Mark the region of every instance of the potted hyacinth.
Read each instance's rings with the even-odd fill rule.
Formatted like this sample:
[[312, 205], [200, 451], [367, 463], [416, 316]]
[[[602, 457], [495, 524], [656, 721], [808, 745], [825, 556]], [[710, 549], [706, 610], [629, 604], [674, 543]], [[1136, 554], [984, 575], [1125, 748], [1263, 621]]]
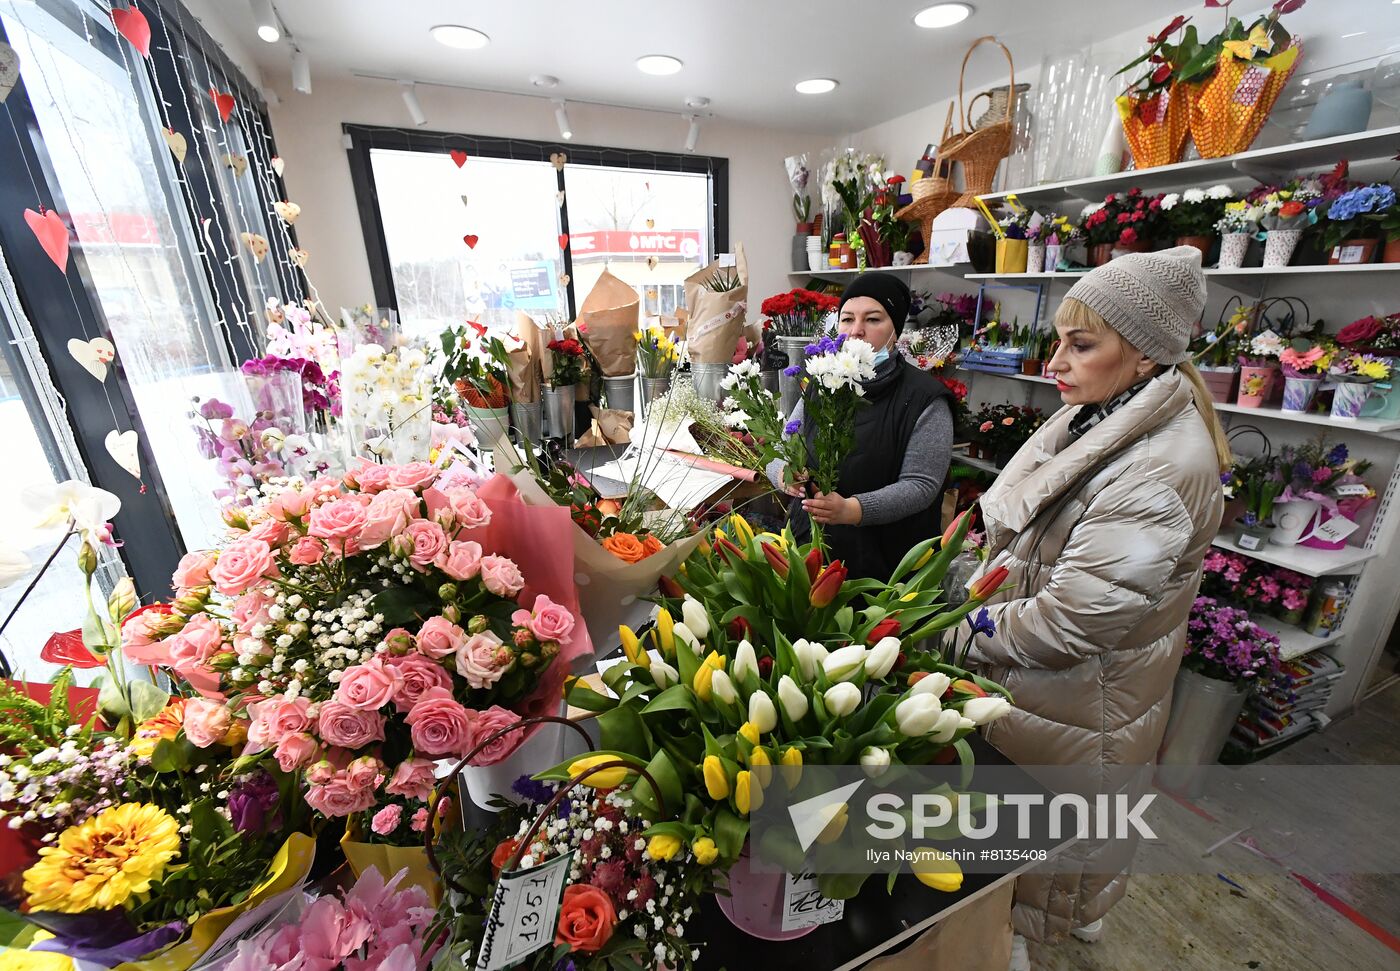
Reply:
[[1225, 206], [1234, 196], [1234, 191], [1224, 184], [1218, 184], [1207, 189], [1193, 188], [1180, 193], [1169, 193], [1162, 198], [1161, 206], [1168, 228], [1176, 237], [1175, 241], [1178, 246], [1189, 245], [1201, 251], [1202, 265], [1206, 264], [1214, 239], [1216, 225], [1224, 215]]
[[1252, 687], [1271, 680], [1279, 671], [1279, 640], [1252, 621], [1244, 609], [1223, 605], [1208, 596], [1196, 598], [1189, 618], [1182, 665], [1174, 684], [1171, 710], [1158, 759], [1157, 783], [1165, 788], [1187, 796], [1198, 794], [1205, 775], [1201, 768], [1216, 761]]
[[1249, 339], [1242, 345], [1240, 358], [1241, 372], [1237, 403], [1243, 407], [1256, 408], [1261, 406], [1271, 393], [1278, 368], [1279, 357], [1288, 346], [1280, 336], [1271, 329], [1267, 329]]
[[1330, 548], [1338, 548], [1345, 543], [1345, 535], [1338, 541], [1312, 535], [1315, 526], [1334, 519], [1346, 520], [1323, 532], [1329, 535], [1354, 531], [1354, 520], [1360, 510], [1374, 498], [1376, 492], [1360, 478], [1371, 466], [1371, 462], [1351, 458], [1344, 442], [1329, 447], [1322, 437], [1311, 442], [1283, 448], [1280, 457], [1280, 467], [1287, 481], [1275, 504], [1276, 527], [1269, 542], [1284, 546], [1302, 543], [1316, 547], [1321, 543]]
[[1236, 542], [1241, 549], [1256, 551], [1263, 548], [1274, 526], [1274, 504], [1286, 485], [1278, 461], [1267, 456], [1237, 462], [1230, 470], [1220, 477], [1226, 502], [1243, 499], [1244, 511], [1236, 523], [1238, 530]]
[[1380, 241], [1376, 220], [1397, 205], [1397, 198], [1393, 187], [1382, 183], [1373, 183], [1353, 188], [1341, 194], [1327, 206], [1322, 230], [1324, 248], [1328, 251], [1328, 264], [1355, 264], [1372, 262]]

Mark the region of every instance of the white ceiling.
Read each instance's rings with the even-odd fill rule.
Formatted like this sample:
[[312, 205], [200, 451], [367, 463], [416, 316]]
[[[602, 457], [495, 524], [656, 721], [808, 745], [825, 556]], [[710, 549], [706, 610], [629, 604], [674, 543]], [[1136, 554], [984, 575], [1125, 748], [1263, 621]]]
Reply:
[[[962, 54], [973, 38], [994, 33], [1010, 48], [1021, 70], [1037, 67], [1045, 53], [1065, 53], [1180, 10], [1184, 0], [973, 0], [974, 15], [950, 29], [926, 30], [913, 26], [912, 15], [934, 0], [497, 0], [492, 3], [434, 0], [274, 0], [281, 19], [311, 62], [313, 85], [352, 72], [531, 94], [530, 75], [547, 73], [561, 79], [555, 97], [682, 112], [687, 96], [709, 97], [715, 117], [774, 128], [821, 133], [853, 132], [924, 106], [955, 91]], [[248, 0], [219, 0], [216, 13], [286, 98], [290, 51], [286, 39], [273, 46], [258, 39]], [[451, 50], [432, 39], [428, 29], [438, 23], [459, 23], [486, 32], [492, 43], [477, 51]], [[969, 69], [969, 87], [1006, 75], [1000, 52], [984, 44]], [[633, 65], [636, 56], [665, 53], [682, 59], [685, 69], [667, 78], [644, 75]], [[833, 77], [841, 82], [835, 93], [816, 96], [796, 94], [793, 84], [809, 77]]]

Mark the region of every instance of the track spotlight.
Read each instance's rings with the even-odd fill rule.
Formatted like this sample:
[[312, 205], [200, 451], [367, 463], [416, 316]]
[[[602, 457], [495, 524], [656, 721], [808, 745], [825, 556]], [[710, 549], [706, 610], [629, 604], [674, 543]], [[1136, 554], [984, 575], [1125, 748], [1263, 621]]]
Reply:
[[697, 144], [700, 131], [700, 122], [698, 116], [692, 114], [684, 116], [689, 122], [689, 128], [684, 148], [686, 152], [694, 152]]
[[566, 111], [565, 101], [561, 100], [555, 100], [555, 116], [559, 131], [560, 137], [565, 140], [570, 140], [573, 134]]
[[274, 9], [271, 0], [250, 0], [250, 4], [259, 37], [267, 43], [276, 43], [281, 37], [281, 29]]
[[400, 81], [402, 98], [415, 126], [421, 127], [427, 124], [427, 118], [417, 97], [414, 81]]
[[308, 58], [300, 48], [293, 46], [291, 59], [292, 81], [294, 90], [304, 94], [311, 94], [312, 90], [311, 76]]

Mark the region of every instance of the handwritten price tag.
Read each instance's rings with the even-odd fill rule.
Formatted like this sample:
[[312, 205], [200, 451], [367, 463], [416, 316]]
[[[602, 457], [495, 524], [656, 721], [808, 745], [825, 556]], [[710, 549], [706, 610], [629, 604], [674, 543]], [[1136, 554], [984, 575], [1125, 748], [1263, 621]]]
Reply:
[[1343, 517], [1335, 517], [1315, 526], [1312, 532], [1312, 536], [1328, 542], [1342, 542], [1359, 528], [1359, 524]]
[[785, 932], [837, 921], [844, 916], [844, 901], [825, 898], [819, 890], [815, 874], [805, 873], [796, 875], [789, 873], [785, 879], [784, 906], [782, 929]]
[[497, 971], [514, 964], [522, 958], [553, 942], [563, 887], [569, 872], [573, 852], [529, 869], [503, 873], [497, 885], [476, 964], [476, 971]]

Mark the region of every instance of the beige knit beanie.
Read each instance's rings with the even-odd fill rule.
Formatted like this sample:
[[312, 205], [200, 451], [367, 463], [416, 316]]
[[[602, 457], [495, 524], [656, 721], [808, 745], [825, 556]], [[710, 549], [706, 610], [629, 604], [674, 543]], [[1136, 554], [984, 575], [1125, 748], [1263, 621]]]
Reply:
[[1109, 325], [1151, 360], [1164, 365], [1178, 364], [1188, 359], [1187, 349], [1192, 332], [1204, 309], [1206, 290], [1199, 249], [1191, 246], [1179, 246], [1158, 252], [1125, 254], [1091, 271], [1071, 287], [1065, 298], [1078, 300], [1102, 316]]

